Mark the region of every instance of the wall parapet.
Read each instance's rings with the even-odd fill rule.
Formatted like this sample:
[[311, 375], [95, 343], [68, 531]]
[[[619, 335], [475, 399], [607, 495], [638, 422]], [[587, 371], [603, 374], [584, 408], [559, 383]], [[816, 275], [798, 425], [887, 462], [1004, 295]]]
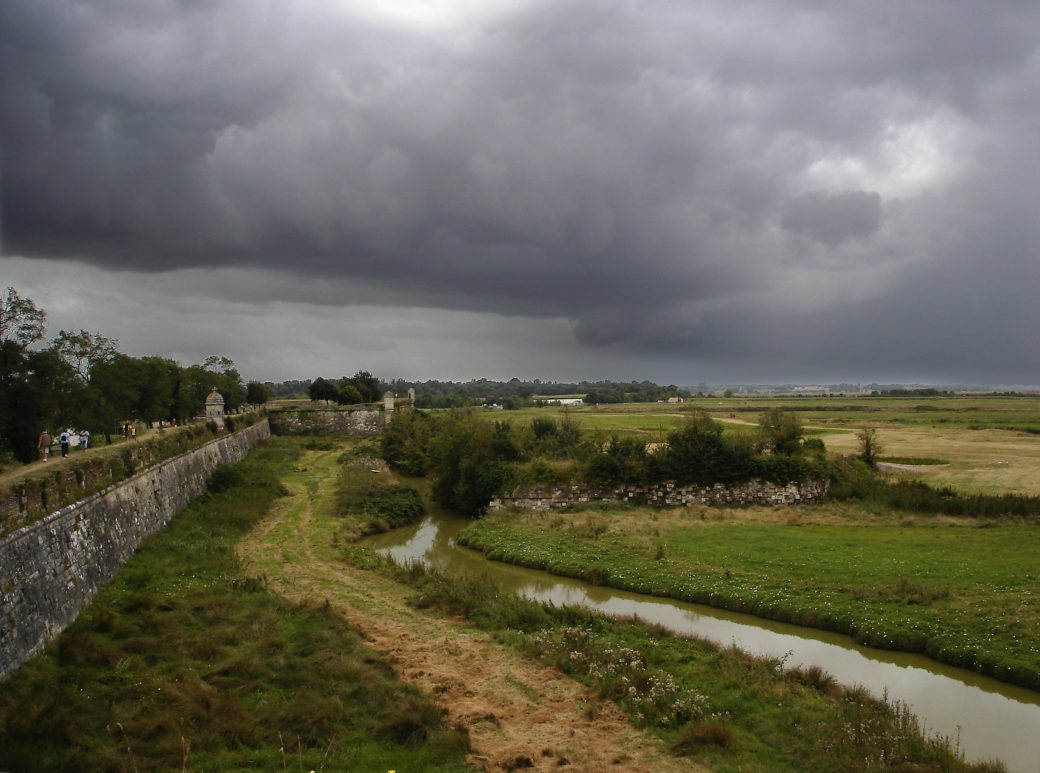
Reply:
[[[152, 437], [118, 446], [95, 448], [88, 453], [74, 452], [59, 465], [51, 465], [49, 470], [40, 469], [0, 486], [0, 538], [65, 506], [83, 500], [92, 494], [131, 477], [136, 472], [210, 442], [215, 435], [204, 423], [161, 431]], [[229, 425], [233, 422], [238, 426], [263, 420], [254, 413], [241, 416], [225, 417]]]
[[204, 492], [212, 470], [219, 464], [232, 464], [242, 460], [254, 445], [271, 434], [267, 419], [161, 462], [76, 503], [67, 506], [0, 539], [0, 681], [23, 662], [40, 651], [69, 624], [132, 555], [143, 540], [169, 523], [190, 501]]
[[375, 435], [380, 433], [385, 425], [387, 414], [377, 409], [363, 409], [339, 410], [331, 408], [274, 409], [268, 411], [272, 432], [277, 435], [337, 434], [357, 435]]
[[586, 483], [550, 486], [542, 485], [520, 485], [507, 494], [492, 498], [488, 510], [498, 510], [511, 507], [528, 510], [553, 510], [576, 504], [600, 501], [622, 501], [641, 502], [660, 507], [747, 505], [775, 506], [793, 504], [808, 504], [818, 502], [829, 490], [829, 480], [816, 480], [788, 484], [783, 486], [753, 479], [742, 484], [728, 485], [719, 483], [709, 486], [677, 486], [673, 481], [649, 485], [629, 485], [614, 487], [599, 487]]

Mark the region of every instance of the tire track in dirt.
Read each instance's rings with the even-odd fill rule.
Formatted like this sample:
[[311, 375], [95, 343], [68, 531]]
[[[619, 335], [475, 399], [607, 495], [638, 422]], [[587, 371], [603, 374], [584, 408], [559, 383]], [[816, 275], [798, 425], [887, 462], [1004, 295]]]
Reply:
[[379, 575], [354, 568], [338, 560], [332, 538], [337, 522], [330, 516], [332, 491], [336, 481], [336, 451], [305, 454], [285, 484], [293, 495], [278, 502], [273, 513], [235, 548], [250, 574], [265, 574], [272, 589], [294, 601], [327, 601], [361, 632], [368, 644], [385, 655], [402, 678], [430, 694], [450, 724], [468, 729], [474, 751], [469, 760], [477, 770], [502, 771], [514, 769], [640, 772], [705, 770], [662, 750], [659, 740], [631, 726], [613, 703], [598, 698], [559, 672], [520, 655], [494, 642], [491, 636], [454, 621], [416, 610], [405, 604], [411, 590]]

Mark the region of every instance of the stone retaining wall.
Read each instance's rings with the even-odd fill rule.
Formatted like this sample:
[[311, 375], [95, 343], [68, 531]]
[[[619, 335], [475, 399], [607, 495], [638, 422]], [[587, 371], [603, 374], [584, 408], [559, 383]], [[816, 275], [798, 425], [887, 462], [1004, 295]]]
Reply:
[[272, 432], [276, 434], [289, 435], [325, 434], [373, 435], [381, 433], [385, 423], [384, 417], [394, 415], [375, 410], [344, 410], [313, 408], [303, 409], [271, 410], [269, 414]]
[[672, 481], [646, 486], [626, 486], [606, 488], [583, 484], [551, 486], [519, 486], [508, 494], [492, 499], [488, 509], [495, 510], [512, 507], [530, 510], [553, 510], [580, 503], [599, 501], [637, 501], [661, 507], [673, 507], [695, 505], [715, 506], [728, 505], [759, 505], [810, 504], [825, 496], [830, 482], [821, 480], [783, 486], [754, 480], [746, 483], [732, 485], [716, 484], [712, 486], [676, 486]]
[[161, 529], [194, 498], [204, 492], [209, 475], [218, 464], [239, 462], [258, 441], [271, 435], [267, 419], [160, 463], [79, 502], [56, 511], [0, 540], [0, 680], [41, 649], [70, 623], [133, 554], [144, 538]]
[[[213, 435], [204, 424], [168, 429], [140, 441], [124, 443], [116, 449], [85, 453], [75, 450], [59, 464], [51, 464], [49, 470], [40, 470], [0, 487], [0, 538], [66, 505], [80, 501], [91, 494], [128, 478], [135, 472], [179, 455], [212, 439]], [[236, 422], [250, 421], [237, 416], [230, 419]]]

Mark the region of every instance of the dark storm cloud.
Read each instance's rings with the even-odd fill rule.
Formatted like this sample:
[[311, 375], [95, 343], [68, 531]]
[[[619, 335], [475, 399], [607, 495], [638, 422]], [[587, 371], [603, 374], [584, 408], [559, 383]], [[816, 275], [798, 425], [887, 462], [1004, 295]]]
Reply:
[[811, 192], [793, 198], [788, 201], [781, 220], [783, 227], [793, 232], [805, 235], [830, 246], [835, 246], [849, 239], [868, 237], [878, 229], [882, 217], [881, 198], [878, 194], [861, 191], [831, 193]]
[[691, 3], [578, 0], [477, 5], [474, 20], [427, 26], [377, 14], [372, 3], [233, 0], [215, 3], [38, 0], [0, 4], [4, 251], [31, 257], [71, 257], [96, 265], [148, 273], [209, 264], [285, 271], [285, 281], [248, 284], [257, 300], [296, 299], [312, 277], [346, 289], [312, 301], [430, 307], [572, 319], [579, 342], [607, 350], [651, 352], [662, 358], [750, 359], [764, 378], [779, 368], [923, 367], [938, 378], [996, 370], [1035, 374], [1037, 313], [1022, 289], [1036, 286], [1037, 134], [1040, 21], [1035, 7], [1014, 2]]

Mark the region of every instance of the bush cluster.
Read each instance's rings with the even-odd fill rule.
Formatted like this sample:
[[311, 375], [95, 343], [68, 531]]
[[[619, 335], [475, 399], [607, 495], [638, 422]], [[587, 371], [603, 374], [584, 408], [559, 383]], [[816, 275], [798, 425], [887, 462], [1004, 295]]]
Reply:
[[574, 418], [535, 417], [529, 424], [515, 425], [507, 421], [485, 421], [471, 411], [454, 410], [436, 414], [414, 411], [398, 415], [382, 435], [382, 455], [392, 467], [410, 475], [430, 475], [435, 479], [433, 494], [438, 504], [471, 516], [482, 515], [492, 497], [510, 483], [521, 482], [554, 485], [577, 479], [605, 486], [654, 483], [671, 479], [680, 485], [742, 482], [755, 478], [781, 484], [826, 474], [823, 444], [818, 440], [803, 443], [801, 426], [797, 419], [779, 410], [768, 411], [757, 434], [727, 435], [721, 425], [704, 414], [697, 414], [667, 436], [666, 441], [651, 453], [644, 438], [614, 434], [605, 440], [600, 433], [583, 433]]
[[424, 516], [425, 510], [420, 493], [412, 487], [388, 484], [384, 476], [375, 475], [367, 469], [355, 467], [345, 467], [342, 472], [339, 492], [337, 496], [337, 510], [340, 515], [354, 515], [362, 535], [385, 531], [418, 522]]
[[540, 460], [544, 465], [537, 471], [546, 472], [545, 460], [562, 460], [587, 457], [594, 452], [593, 445], [584, 438], [576, 422], [566, 416], [562, 421], [539, 417], [529, 424], [518, 426], [506, 421], [486, 421], [470, 411], [458, 409], [436, 414], [414, 411], [398, 414], [384, 431], [381, 440], [381, 453], [391, 467], [412, 476], [429, 475], [434, 479], [433, 497], [440, 505], [473, 517], [482, 514], [493, 496], [521, 474], [520, 464]]

